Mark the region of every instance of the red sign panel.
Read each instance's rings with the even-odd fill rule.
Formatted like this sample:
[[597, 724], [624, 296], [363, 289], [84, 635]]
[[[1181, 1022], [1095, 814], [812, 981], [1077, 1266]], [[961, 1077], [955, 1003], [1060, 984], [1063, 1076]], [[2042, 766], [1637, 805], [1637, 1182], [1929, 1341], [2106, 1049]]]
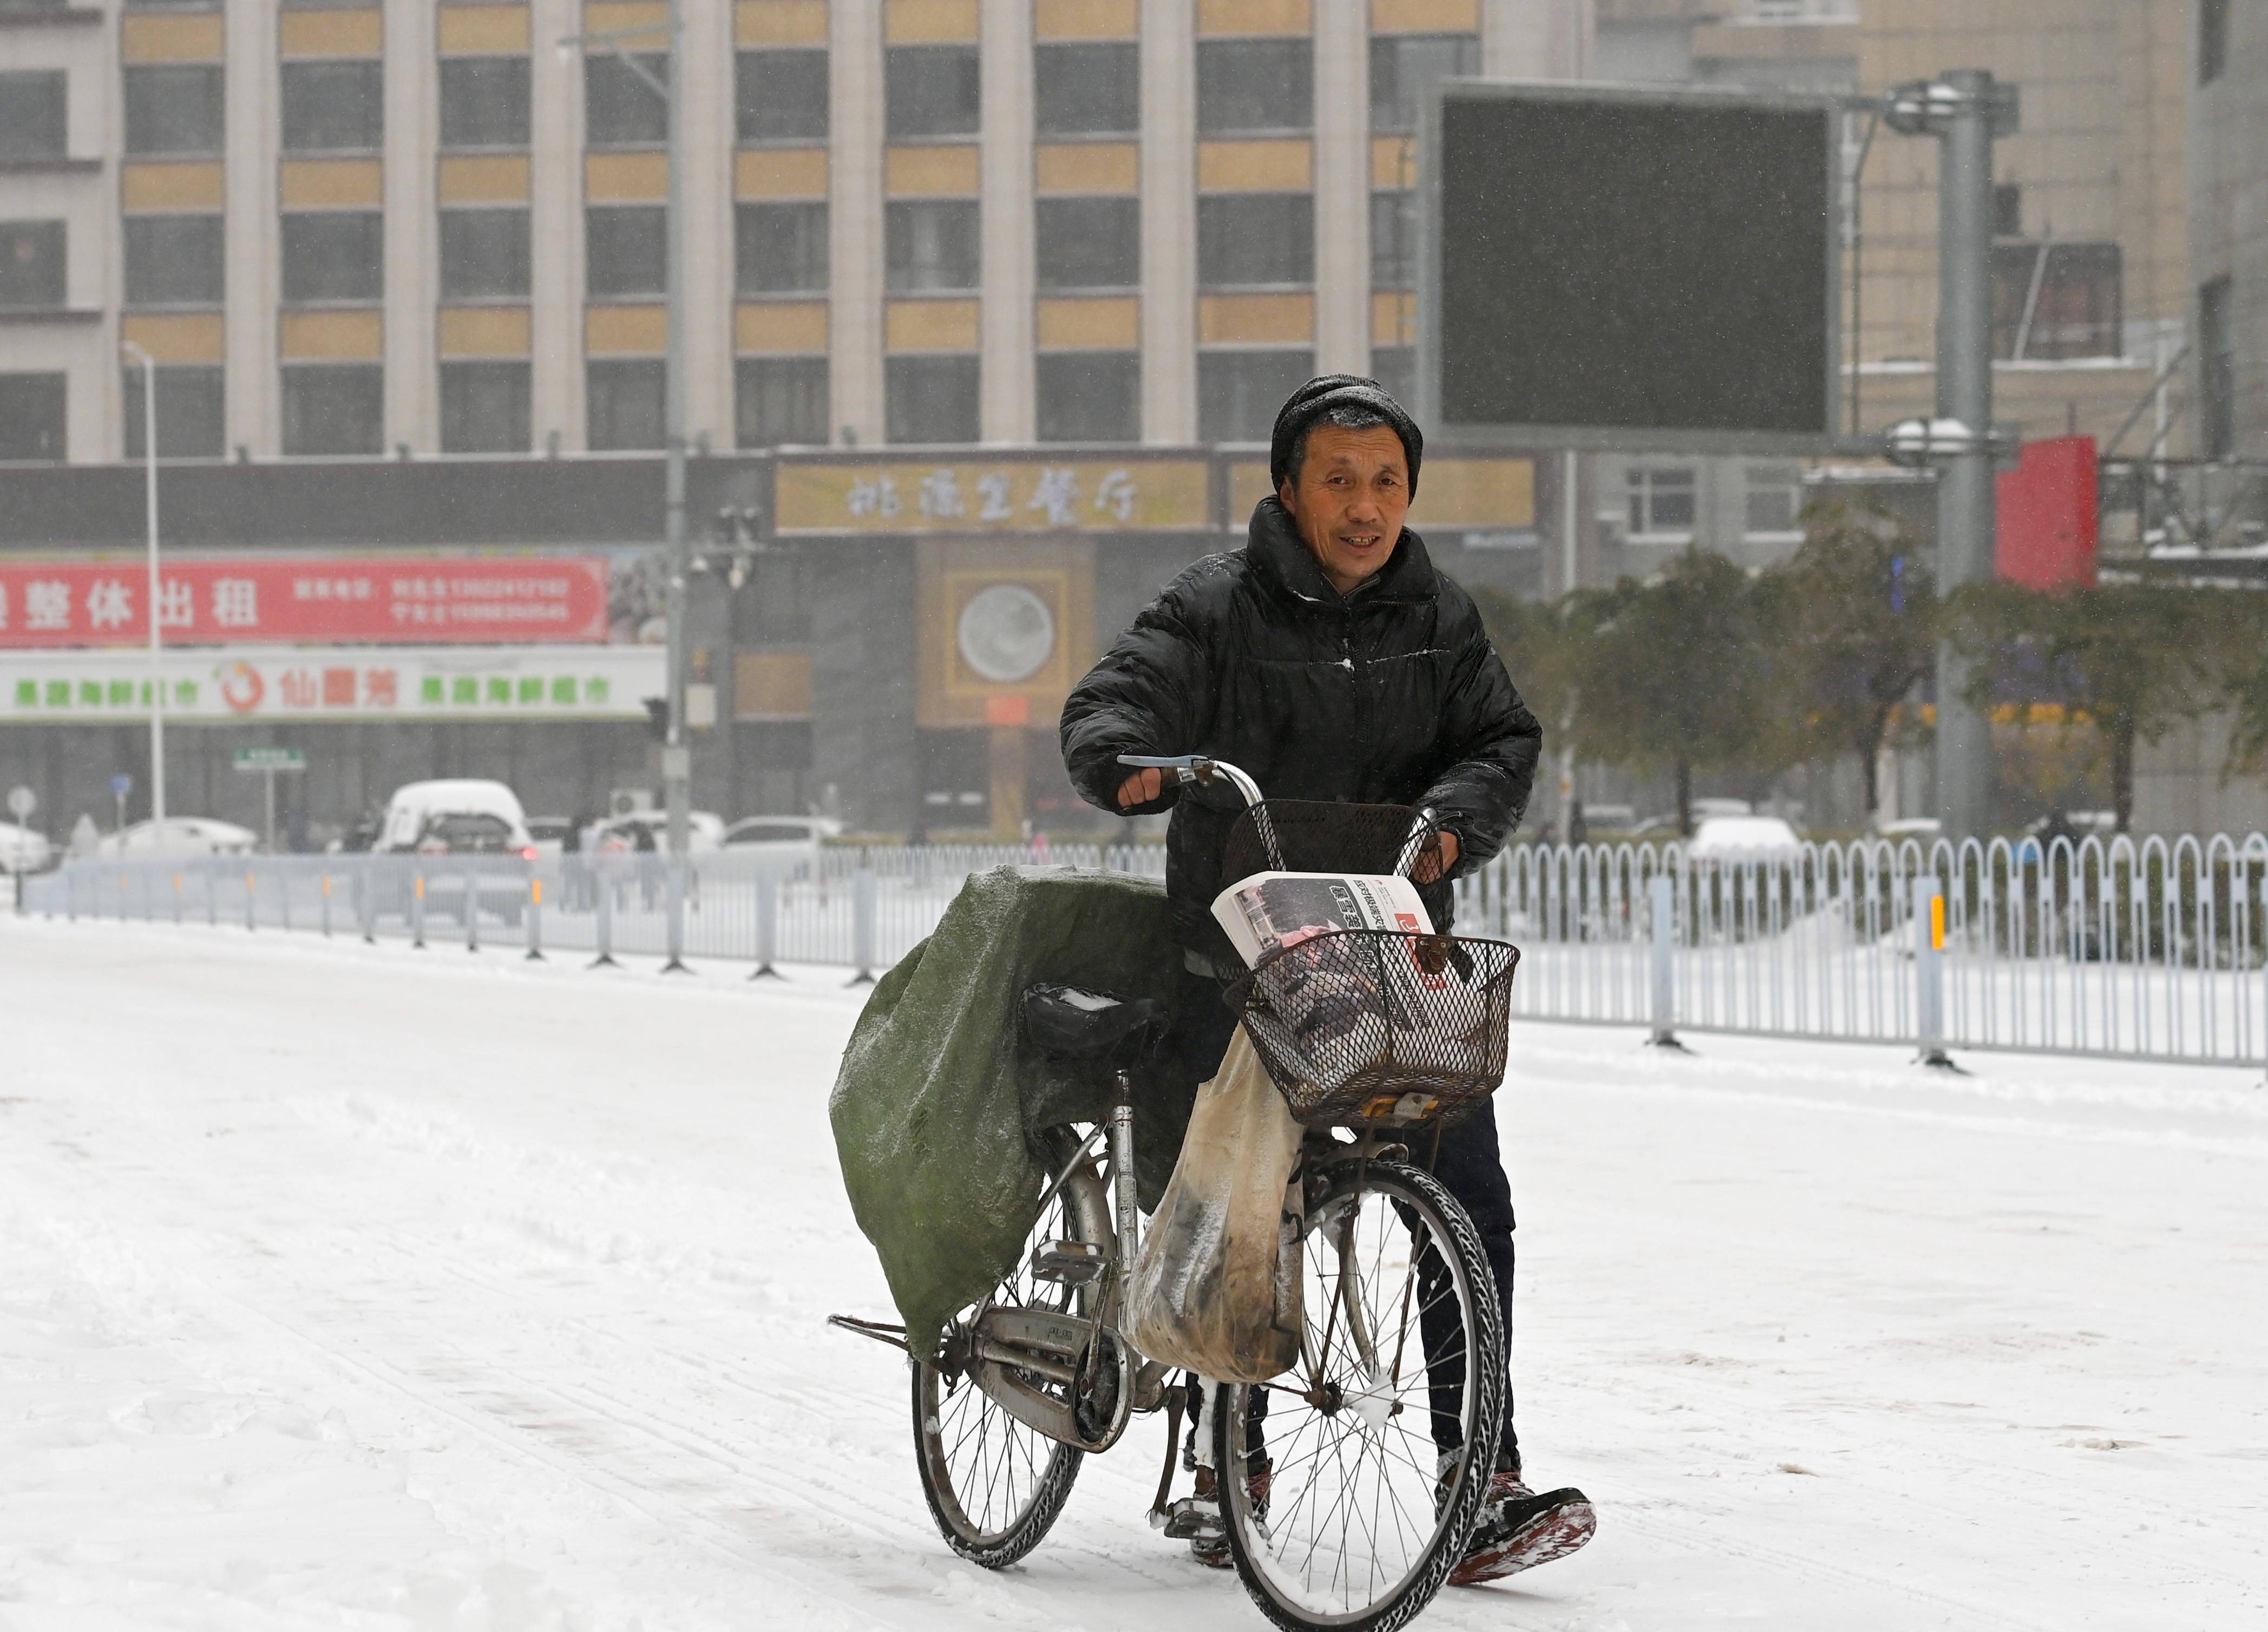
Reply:
[[[496, 559], [416, 558], [234, 558], [163, 562], [158, 601], [160, 637], [168, 644], [460, 643], [599, 643], [608, 639], [608, 567], [603, 556]], [[140, 563], [118, 561], [99, 564], [0, 562], [0, 649], [147, 644], [148, 574]]]
[[2039, 591], [2095, 584], [2099, 528], [2098, 454], [2093, 437], [2081, 435], [2024, 443], [2017, 469], [2001, 473], [1997, 479], [1998, 517], [1996, 564], [1999, 577]]

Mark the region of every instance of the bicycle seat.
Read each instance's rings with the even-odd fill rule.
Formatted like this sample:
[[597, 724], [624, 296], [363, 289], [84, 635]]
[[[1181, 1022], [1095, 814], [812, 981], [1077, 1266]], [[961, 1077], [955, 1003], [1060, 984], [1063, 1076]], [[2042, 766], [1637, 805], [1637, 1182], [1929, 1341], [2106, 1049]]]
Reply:
[[1165, 1019], [1165, 1005], [1153, 999], [1124, 1000], [1064, 984], [1041, 983], [1027, 988], [1022, 1003], [1026, 1028], [1033, 1043], [1044, 1051], [1064, 1056], [1082, 1057], [1108, 1055], [1144, 1038]]

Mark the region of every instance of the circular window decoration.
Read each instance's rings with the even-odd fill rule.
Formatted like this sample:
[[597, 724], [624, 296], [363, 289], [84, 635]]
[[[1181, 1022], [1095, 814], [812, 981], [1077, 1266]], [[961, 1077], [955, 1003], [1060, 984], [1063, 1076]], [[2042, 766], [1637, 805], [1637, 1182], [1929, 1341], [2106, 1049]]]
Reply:
[[1003, 584], [984, 588], [966, 601], [958, 621], [957, 639], [960, 653], [970, 669], [987, 682], [1011, 683], [1027, 680], [1038, 672], [1052, 655], [1056, 635], [1054, 617], [1044, 599], [1025, 585]]

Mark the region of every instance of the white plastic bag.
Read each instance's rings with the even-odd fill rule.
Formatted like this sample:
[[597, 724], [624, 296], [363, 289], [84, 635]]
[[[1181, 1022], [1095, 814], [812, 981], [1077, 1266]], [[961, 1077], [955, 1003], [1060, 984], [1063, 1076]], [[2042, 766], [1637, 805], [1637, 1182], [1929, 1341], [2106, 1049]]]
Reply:
[[1125, 1324], [1128, 1336], [1143, 1356], [1216, 1379], [1262, 1384], [1292, 1368], [1299, 1359], [1304, 1315], [1301, 1275], [1302, 1204], [1292, 1178], [1302, 1136], [1241, 1026], [1215, 1077], [1200, 1089], [1176, 1165], [1130, 1273]]

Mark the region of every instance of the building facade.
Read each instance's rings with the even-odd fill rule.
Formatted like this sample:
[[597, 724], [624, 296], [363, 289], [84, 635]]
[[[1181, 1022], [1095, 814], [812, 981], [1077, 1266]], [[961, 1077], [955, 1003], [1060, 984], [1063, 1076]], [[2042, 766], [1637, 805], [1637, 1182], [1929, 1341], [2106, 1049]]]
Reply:
[[[688, 432], [714, 450], [793, 445], [1239, 441], [1261, 436], [1288, 386], [1320, 370], [1410, 377], [1414, 112], [1425, 81], [1452, 71], [1550, 77], [1580, 69], [1585, 7], [1557, 0], [684, 0]], [[120, 371], [122, 342], [156, 359], [159, 452], [171, 459], [570, 453], [659, 446], [665, 340], [666, 108], [638, 70], [664, 70], [669, 46], [660, 0], [124, 1], [13, 0], [0, 11], [0, 459], [114, 460], [139, 451], [138, 380]]]
[[2268, 460], [2268, 20], [2257, 8], [2224, 0], [2197, 0], [2191, 43], [2191, 197], [2198, 452], [2220, 465], [2201, 474], [2198, 506], [2213, 545], [2268, 544], [2268, 496], [2262, 493], [2261, 461]]

